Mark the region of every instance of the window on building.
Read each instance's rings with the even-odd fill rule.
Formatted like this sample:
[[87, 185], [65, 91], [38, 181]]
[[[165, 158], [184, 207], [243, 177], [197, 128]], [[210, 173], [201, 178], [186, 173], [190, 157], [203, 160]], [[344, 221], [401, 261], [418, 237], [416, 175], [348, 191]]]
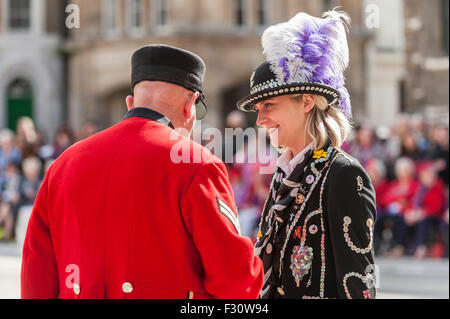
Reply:
[[127, 0], [126, 5], [127, 3], [127, 26], [130, 31], [139, 31], [143, 30], [144, 24], [144, 0]]
[[119, 29], [120, 15], [120, 0], [103, 0], [102, 13], [102, 28], [105, 33], [110, 34], [117, 33]]
[[9, 0], [9, 14], [8, 25], [9, 29], [15, 30], [20, 29], [30, 29], [30, 21], [31, 17], [30, 8], [30, 0]]
[[155, 19], [156, 17], [156, 25], [159, 26], [164, 26], [168, 24], [169, 6], [168, 0], [155, 0], [156, 2], [156, 9], [155, 7], [156, 14]]
[[245, 11], [246, 1], [244, 0], [235, 0], [235, 25], [239, 26], [240, 27], [245, 25], [246, 19], [245, 14], [246, 16], [246, 9]]
[[269, 5], [270, 4], [270, 0], [258, 0], [257, 14], [258, 24], [260, 26], [266, 26], [270, 24], [269, 17], [270, 8]]

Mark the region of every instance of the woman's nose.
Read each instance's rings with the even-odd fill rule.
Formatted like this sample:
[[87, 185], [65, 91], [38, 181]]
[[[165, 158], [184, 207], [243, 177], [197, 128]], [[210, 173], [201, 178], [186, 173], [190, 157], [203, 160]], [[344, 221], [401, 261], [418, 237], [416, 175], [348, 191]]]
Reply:
[[261, 111], [257, 111], [257, 117], [256, 124], [259, 126], [263, 126], [263, 124], [264, 124], [266, 120], [266, 116]]

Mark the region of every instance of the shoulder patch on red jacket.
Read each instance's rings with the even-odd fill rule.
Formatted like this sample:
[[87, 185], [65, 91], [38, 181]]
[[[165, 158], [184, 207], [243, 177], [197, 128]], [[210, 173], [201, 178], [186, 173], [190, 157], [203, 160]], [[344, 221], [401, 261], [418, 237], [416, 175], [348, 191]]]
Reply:
[[232, 224], [233, 224], [239, 235], [241, 235], [241, 231], [240, 226], [238, 219], [231, 208], [222, 200], [218, 197], [216, 197], [218, 205], [218, 208], [221, 213], [230, 220]]

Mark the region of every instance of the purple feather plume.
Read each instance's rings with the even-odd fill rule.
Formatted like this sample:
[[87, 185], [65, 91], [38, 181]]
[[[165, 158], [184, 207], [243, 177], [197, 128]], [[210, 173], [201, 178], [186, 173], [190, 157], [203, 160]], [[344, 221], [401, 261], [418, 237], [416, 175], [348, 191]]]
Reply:
[[308, 82], [321, 83], [332, 87], [340, 92], [341, 96], [339, 108], [351, 119], [351, 107], [349, 95], [345, 87], [344, 71], [348, 65], [349, 57], [346, 33], [349, 19], [345, 13], [333, 11], [324, 13], [323, 18], [316, 18], [304, 13], [300, 13], [287, 22], [272, 26], [266, 29], [262, 37], [262, 43], [267, 59], [271, 63], [273, 72], [277, 75], [278, 81], [286, 83], [301, 83]]

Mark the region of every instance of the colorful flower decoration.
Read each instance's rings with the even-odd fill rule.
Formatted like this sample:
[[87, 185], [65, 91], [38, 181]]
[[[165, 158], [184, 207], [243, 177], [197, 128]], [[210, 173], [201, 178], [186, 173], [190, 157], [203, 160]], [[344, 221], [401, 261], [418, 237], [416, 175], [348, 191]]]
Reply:
[[313, 157], [314, 159], [318, 159], [326, 156], [327, 155], [327, 151], [326, 153], [322, 148], [321, 150], [317, 151], [314, 152], [314, 156]]
[[302, 194], [300, 193], [296, 195], [296, 203], [298, 204], [302, 204], [305, 200], [305, 196]]
[[300, 287], [300, 282], [309, 271], [311, 267], [313, 258], [313, 248], [306, 246], [294, 246], [293, 251], [291, 257], [291, 262], [290, 269], [292, 270], [292, 274], [295, 280], [297, 287]]
[[363, 292], [364, 299], [370, 299], [370, 289], [369, 291], [368, 289]]
[[301, 234], [302, 230], [300, 225], [294, 232], [293, 237], [293, 239], [297, 238], [301, 238]]

